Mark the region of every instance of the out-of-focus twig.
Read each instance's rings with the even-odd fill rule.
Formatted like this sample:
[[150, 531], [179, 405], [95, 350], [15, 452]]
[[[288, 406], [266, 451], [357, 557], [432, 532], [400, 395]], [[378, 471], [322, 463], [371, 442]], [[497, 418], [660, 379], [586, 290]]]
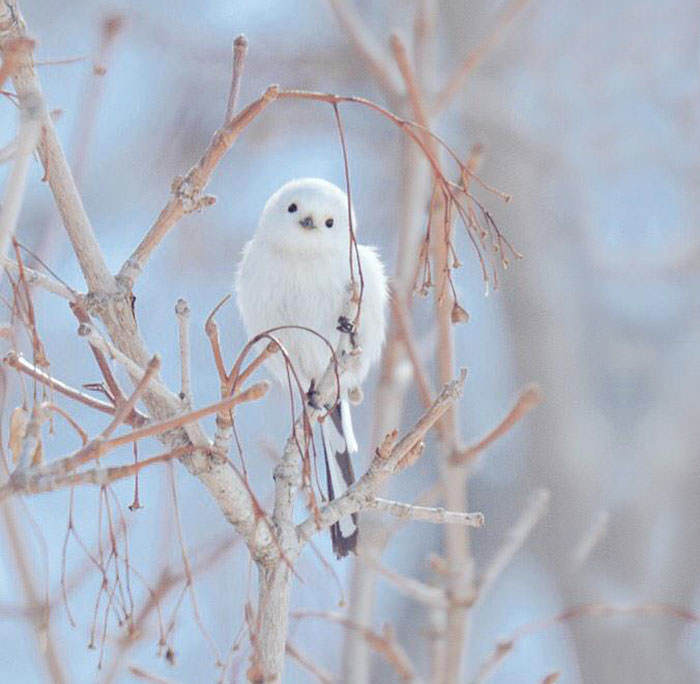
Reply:
[[630, 615], [639, 617], [664, 616], [692, 623], [700, 623], [700, 616], [685, 608], [671, 604], [652, 602], [624, 605], [600, 602], [575, 605], [550, 617], [524, 624], [513, 632], [508, 638], [500, 640], [491, 654], [484, 660], [471, 684], [484, 684], [496, 671], [505, 658], [513, 651], [519, 641], [532, 634], [540, 632], [561, 623], [586, 617], [608, 617]]
[[485, 35], [479, 43], [464, 59], [454, 72], [443, 88], [436, 97], [433, 106], [433, 114], [439, 113], [444, 110], [463, 87], [469, 76], [488, 54], [502, 39], [507, 29], [522, 9], [527, 5], [530, 0], [510, 0], [503, 9], [492, 30]]
[[500, 423], [492, 430], [475, 444], [455, 451], [453, 455], [453, 462], [461, 464], [471, 463], [475, 457], [508, 431], [531, 410], [541, 403], [543, 397], [540, 387], [535, 384], [530, 384], [521, 390], [514, 406]]
[[533, 494], [525, 508], [515, 524], [508, 532], [505, 540], [483, 573], [477, 585], [477, 599], [480, 603], [492, 587], [495, 582], [524, 543], [534, 527], [545, 513], [548, 507], [550, 496], [549, 492], [543, 488]]

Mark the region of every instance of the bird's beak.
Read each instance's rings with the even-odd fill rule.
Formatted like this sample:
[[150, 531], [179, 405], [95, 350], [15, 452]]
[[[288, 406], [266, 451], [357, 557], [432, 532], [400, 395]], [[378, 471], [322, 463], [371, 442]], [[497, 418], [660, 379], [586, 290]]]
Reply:
[[299, 223], [303, 228], [308, 229], [312, 229], [316, 228], [313, 221], [313, 217], [310, 215], [299, 221]]

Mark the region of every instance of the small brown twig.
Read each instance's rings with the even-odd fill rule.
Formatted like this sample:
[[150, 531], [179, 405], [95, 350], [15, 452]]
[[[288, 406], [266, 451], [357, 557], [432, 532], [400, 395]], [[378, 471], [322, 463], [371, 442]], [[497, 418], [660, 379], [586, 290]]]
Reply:
[[[30, 363], [15, 351], [9, 351], [3, 359], [3, 363], [33, 378], [48, 387], [62, 394], [91, 408], [113, 416], [116, 410], [113, 404], [101, 401], [72, 387], [53, 377]], [[135, 427], [143, 425], [147, 420], [147, 416], [136, 411], [125, 419], [126, 423]]]
[[[106, 384], [110, 397], [116, 406], [124, 402], [126, 398], [113, 373], [105, 352], [100, 345], [96, 344], [93, 340], [89, 340], [89, 346]], [[81, 326], [93, 327], [93, 322], [85, 307], [83, 299], [78, 299], [70, 304], [71, 310]]]
[[456, 464], [469, 464], [475, 459], [477, 455], [506, 433], [531, 410], [541, 403], [543, 395], [538, 385], [530, 384], [521, 390], [514, 406], [501, 422], [492, 430], [475, 444], [457, 451], [453, 454], [452, 461]]
[[131, 287], [142, 270], [148, 258], [169, 231], [184, 215], [201, 209], [213, 203], [214, 198], [201, 194], [219, 162], [251, 121], [259, 115], [277, 96], [278, 88], [272, 85], [261, 96], [236, 115], [214, 134], [212, 141], [196, 164], [192, 166], [185, 176], [175, 178], [171, 187], [171, 196], [152, 226], [121, 268], [118, 279]]
[[148, 387], [154, 376], [158, 373], [161, 363], [159, 355], [155, 355], [149, 362], [143, 375], [135, 387], [129, 398], [119, 404], [116, 409], [113, 419], [103, 431], [100, 436], [102, 440], [106, 440], [134, 409], [136, 404]]

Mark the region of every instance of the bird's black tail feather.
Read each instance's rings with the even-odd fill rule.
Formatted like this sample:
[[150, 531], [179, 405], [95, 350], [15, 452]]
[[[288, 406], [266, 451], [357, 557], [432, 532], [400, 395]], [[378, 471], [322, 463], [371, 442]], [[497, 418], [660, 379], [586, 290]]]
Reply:
[[[343, 430], [340, 405], [337, 405], [321, 425], [325, 458], [328, 493], [329, 500], [336, 498], [342, 494], [355, 480], [352, 463]], [[349, 552], [356, 552], [357, 541], [358, 537], [357, 515], [353, 514], [333, 524], [330, 529], [333, 550], [338, 558], [347, 556]]]

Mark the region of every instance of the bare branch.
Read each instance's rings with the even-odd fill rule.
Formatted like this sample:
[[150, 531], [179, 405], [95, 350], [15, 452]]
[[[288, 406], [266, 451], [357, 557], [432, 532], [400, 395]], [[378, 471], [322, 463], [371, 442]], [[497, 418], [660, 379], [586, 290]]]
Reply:
[[[115, 406], [106, 402], [101, 401], [68, 385], [46, 373], [30, 363], [15, 351], [10, 351], [4, 356], [3, 363], [31, 377], [62, 394], [89, 407], [110, 415], [115, 414]], [[143, 414], [136, 412], [135, 416], [128, 416], [125, 422], [134, 426], [142, 425], [148, 418]]]
[[428, 118], [422, 93], [415, 73], [410, 63], [406, 47], [404, 43], [398, 34], [395, 33], [390, 36], [390, 45], [399, 70], [403, 79], [411, 106], [417, 123], [424, 127], [428, 127]]
[[481, 512], [472, 513], [448, 511], [440, 507], [428, 507], [415, 505], [379, 498], [369, 499], [365, 506], [369, 508], [387, 513], [395, 517], [406, 520], [414, 520], [438, 524], [454, 524], [472, 527], [481, 527], [484, 523], [484, 516]]
[[198, 162], [190, 169], [184, 177], [177, 177], [173, 182], [171, 189], [172, 195], [153, 225], [121, 268], [118, 278], [131, 288], [151, 254], [165, 236], [183, 216], [213, 203], [213, 198], [202, 195], [217, 165], [249, 123], [255, 118], [277, 97], [279, 87], [272, 85], [256, 100], [231, 119], [228, 123], [215, 133], [209, 145]]
[[453, 463], [466, 464], [471, 463], [477, 455], [506, 433], [531, 410], [541, 403], [543, 396], [539, 386], [531, 383], [521, 390], [516, 403], [500, 424], [475, 444], [454, 453], [453, 458]]
[[[57, 295], [71, 302], [76, 300], [77, 293], [70, 288], [54, 278], [29, 268], [23, 264], [23, 268], [25, 280], [28, 285], [36, 285], [47, 291]], [[16, 277], [19, 273], [19, 266], [17, 262], [7, 257], [2, 257], [2, 264], [9, 273]]]
[[399, 469], [403, 460], [416, 449], [427, 432], [454, 403], [460, 395], [466, 376], [466, 370], [463, 368], [458, 379], [445, 385], [430, 409], [424, 413], [411, 430], [394, 446], [396, 434], [388, 435], [384, 442], [378, 449], [367, 471], [340, 497], [321, 507], [317, 515], [310, 516], [296, 527], [300, 540], [305, 541], [319, 530], [328, 527], [342, 518], [364, 508], [384, 481]]
[[544, 515], [548, 507], [550, 496], [549, 492], [543, 488], [534, 493], [514, 526], [509, 530], [505, 541], [489, 564], [478, 582], [477, 593], [477, 601], [481, 602], [489, 591], [495, 582], [522, 546], [536, 524]]
[[235, 38], [233, 45], [232, 78], [224, 122], [226, 125], [232, 118], [235, 111], [240, 90], [248, 48], [248, 41], [245, 35], [241, 34]]

